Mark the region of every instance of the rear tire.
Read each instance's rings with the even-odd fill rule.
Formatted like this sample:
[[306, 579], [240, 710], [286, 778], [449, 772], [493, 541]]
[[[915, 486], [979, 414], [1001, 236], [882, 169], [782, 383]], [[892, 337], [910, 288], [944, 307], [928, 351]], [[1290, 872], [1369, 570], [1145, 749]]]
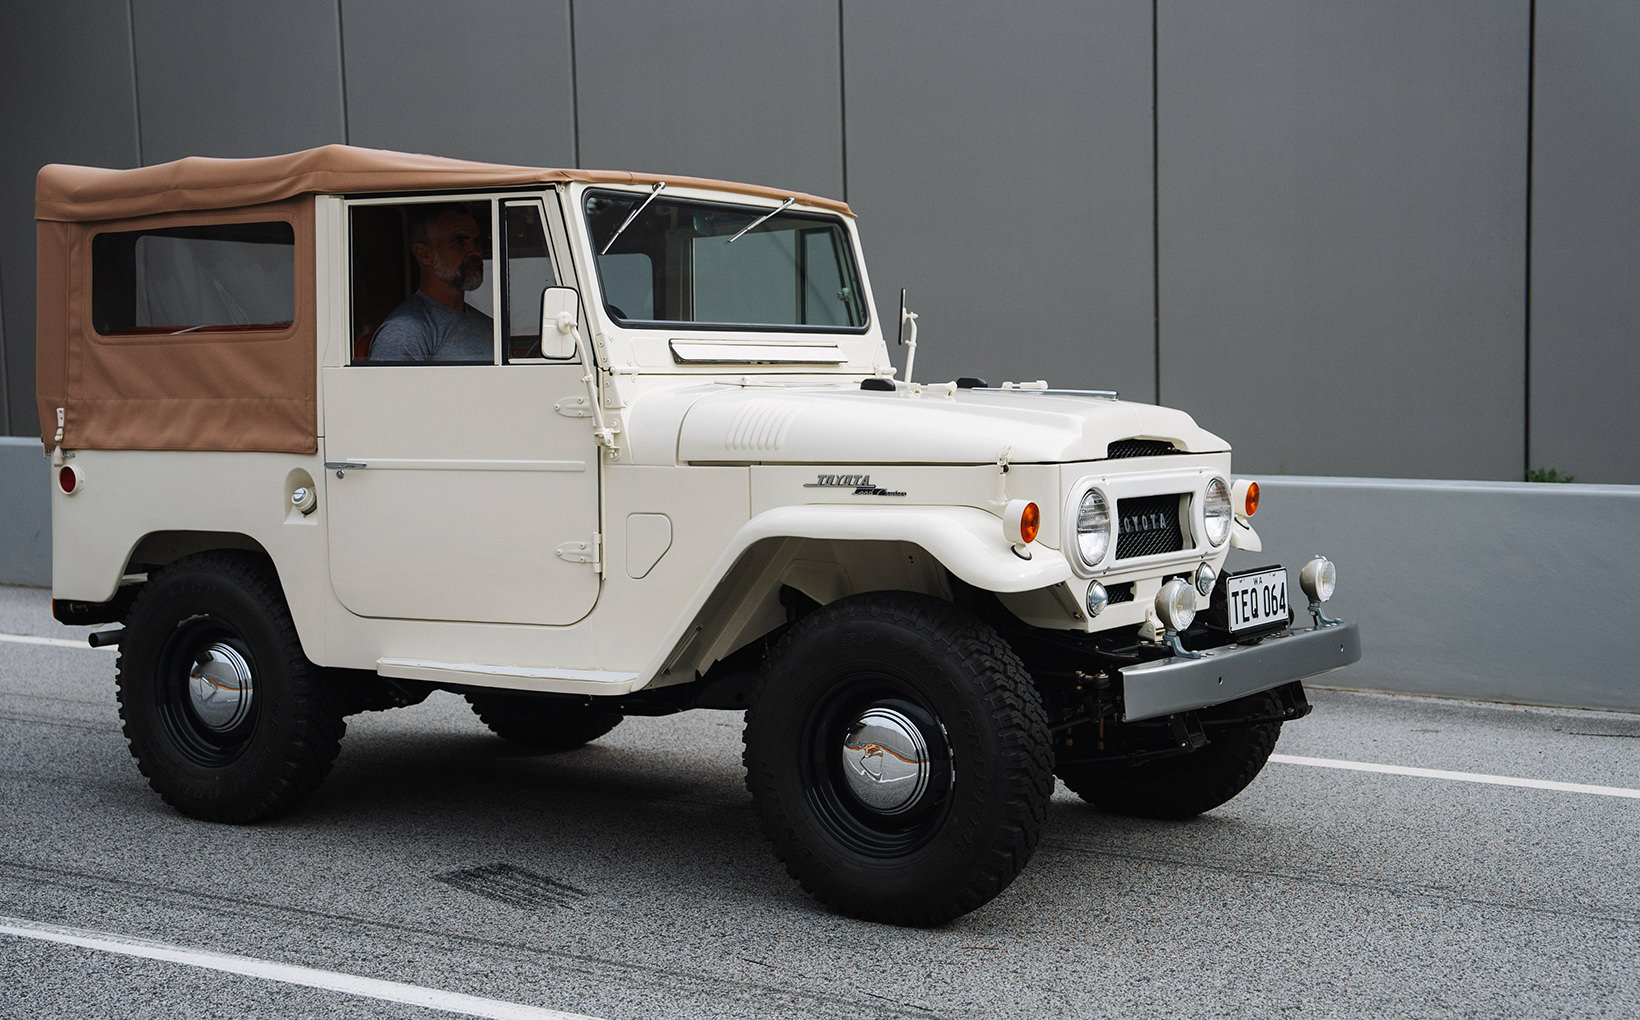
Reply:
[[[1086, 802], [1103, 811], [1137, 818], [1183, 820], [1223, 805], [1244, 790], [1264, 767], [1280, 734], [1281, 722], [1271, 722], [1233, 728], [1217, 728], [1209, 731], [1210, 743], [1194, 751], [1130, 766], [1063, 766], [1057, 771], [1060, 779]], [[1254, 704], [1278, 715], [1281, 703], [1271, 695]]]
[[476, 714], [496, 734], [512, 742], [545, 751], [565, 751], [579, 747], [606, 734], [617, 726], [624, 717], [619, 713], [594, 709], [569, 699], [507, 691], [474, 691], [464, 695]]
[[141, 772], [163, 799], [185, 815], [209, 821], [244, 823], [273, 817], [306, 800], [330, 770], [345, 728], [339, 703], [303, 652], [278, 580], [267, 563], [246, 552], [211, 552], [182, 559], [151, 575], [128, 615], [118, 663], [118, 694], [124, 731]]
[[939, 925], [991, 901], [1019, 874], [1037, 844], [1052, 790], [1052, 758], [1047, 720], [1034, 684], [1015, 653], [990, 627], [931, 597], [907, 593], [870, 593], [829, 604], [797, 622], [772, 651], [770, 666], [747, 714], [744, 739], [747, 782], [766, 834], [791, 875], [818, 901], [857, 918], [916, 926]]

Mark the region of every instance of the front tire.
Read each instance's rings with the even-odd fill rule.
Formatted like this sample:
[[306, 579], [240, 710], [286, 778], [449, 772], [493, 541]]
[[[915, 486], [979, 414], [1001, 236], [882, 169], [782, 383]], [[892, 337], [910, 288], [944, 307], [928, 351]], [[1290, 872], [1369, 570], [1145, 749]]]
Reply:
[[988, 626], [931, 597], [906, 593], [871, 593], [831, 603], [797, 622], [771, 653], [769, 670], [748, 711], [744, 737], [747, 781], [764, 830], [787, 869], [816, 900], [858, 918], [917, 926], [939, 925], [994, 899], [1025, 866], [1039, 838], [1052, 790], [1052, 757], [1047, 720], [1032, 680], [1011, 648]]
[[[1225, 804], [1244, 790], [1264, 767], [1280, 735], [1280, 721], [1212, 729], [1208, 745], [1190, 752], [1130, 766], [1061, 766], [1057, 773], [1066, 786], [1095, 808], [1115, 814], [1148, 819], [1183, 820]], [[1279, 717], [1280, 702], [1272, 695], [1250, 702], [1256, 712]]]
[[303, 653], [278, 580], [266, 563], [247, 553], [217, 552], [188, 557], [152, 574], [128, 615], [117, 668], [117, 687], [124, 732], [142, 774], [165, 801], [190, 818], [243, 824], [281, 814], [307, 798], [330, 770], [345, 728], [339, 703]]

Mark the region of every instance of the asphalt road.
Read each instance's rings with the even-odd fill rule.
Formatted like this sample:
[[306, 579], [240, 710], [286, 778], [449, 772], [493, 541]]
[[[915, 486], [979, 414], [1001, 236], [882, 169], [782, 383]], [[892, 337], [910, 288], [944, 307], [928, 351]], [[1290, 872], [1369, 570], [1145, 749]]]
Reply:
[[[0, 639], [0, 1017], [450, 1017], [458, 1003], [444, 998], [424, 1007], [358, 994], [361, 978], [483, 998], [490, 1016], [701, 1017], [1640, 1017], [1640, 798], [1273, 762], [1239, 799], [1191, 823], [1137, 822], [1097, 814], [1060, 787], [1042, 843], [1024, 874], [995, 902], [937, 931], [904, 930], [837, 917], [814, 905], [784, 873], [761, 838], [741, 776], [738, 714], [703, 712], [627, 723], [592, 746], [564, 755], [524, 754], [490, 735], [458, 699], [442, 694], [415, 708], [352, 717], [334, 773], [307, 807], [276, 823], [236, 828], [188, 821], [165, 806], [139, 776], [119, 730], [110, 651]], [[1640, 715], [1511, 707], [1318, 690], [1314, 715], [1285, 729], [1278, 755], [1640, 789]], [[0, 635], [75, 639], [85, 631], [55, 625], [43, 591], [0, 587]], [[287, 970], [254, 976], [200, 966], [202, 951]]]

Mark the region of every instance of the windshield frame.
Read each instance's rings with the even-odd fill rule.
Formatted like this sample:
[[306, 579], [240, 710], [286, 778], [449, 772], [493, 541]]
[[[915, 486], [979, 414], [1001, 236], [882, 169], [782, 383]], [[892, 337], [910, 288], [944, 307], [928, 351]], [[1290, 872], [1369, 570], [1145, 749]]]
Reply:
[[[639, 330], [783, 334], [864, 336], [872, 331], [874, 314], [853, 230], [847, 220], [835, 214], [797, 207], [781, 209], [778, 203], [763, 205], [683, 193], [642, 191], [596, 185], [582, 190], [574, 203], [587, 240], [604, 315], [621, 328]], [[623, 254], [621, 241], [637, 226], [634, 222], [616, 241], [607, 256], [599, 254], [603, 242], [609, 239], [596, 236], [589, 204], [600, 196], [617, 198], [634, 208], [652, 198], [651, 210], [658, 206], [684, 204], [715, 207], [729, 213], [746, 215], [748, 223], [762, 217], [776, 224], [794, 218], [813, 222], [814, 228], [834, 231], [837, 241], [832, 250], [839, 260], [838, 275], [842, 282], [854, 291], [861, 321], [859, 325], [812, 323], [757, 323], [634, 317], [617, 313], [611, 302], [602, 259]], [[630, 210], [623, 206], [613, 226], [618, 226]], [[747, 238], [766, 231], [754, 230]]]

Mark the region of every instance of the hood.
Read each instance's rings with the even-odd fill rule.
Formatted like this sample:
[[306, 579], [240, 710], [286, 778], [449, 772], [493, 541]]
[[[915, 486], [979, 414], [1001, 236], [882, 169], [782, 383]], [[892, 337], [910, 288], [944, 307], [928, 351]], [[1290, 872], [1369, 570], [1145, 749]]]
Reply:
[[690, 404], [679, 429], [678, 460], [700, 462], [859, 463], [994, 463], [1005, 453], [1013, 463], [1057, 463], [1106, 459], [1109, 443], [1134, 438], [1162, 440], [1188, 452], [1225, 452], [1229, 444], [1196, 426], [1189, 414], [1173, 409], [1096, 397], [1009, 390], [957, 390], [954, 394], [864, 391], [853, 388], [714, 388]]

